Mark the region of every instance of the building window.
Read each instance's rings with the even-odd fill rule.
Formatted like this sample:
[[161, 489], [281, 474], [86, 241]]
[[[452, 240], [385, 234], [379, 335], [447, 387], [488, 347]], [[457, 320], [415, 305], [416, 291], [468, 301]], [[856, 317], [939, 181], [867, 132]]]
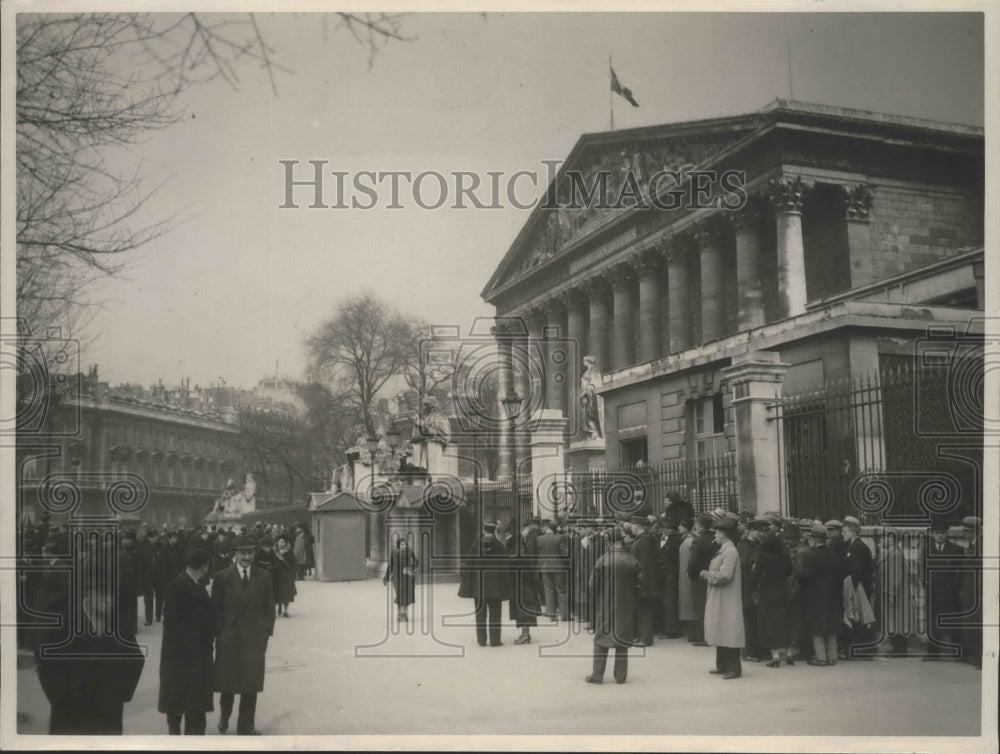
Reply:
[[724, 421], [723, 398], [722, 393], [716, 393], [711, 396], [693, 401], [692, 416], [692, 430], [693, 456], [696, 461], [703, 461], [718, 458], [724, 455], [727, 449], [724, 434]]
[[641, 461], [644, 465], [647, 461], [647, 438], [643, 436], [620, 441], [620, 461], [623, 466], [628, 467], [635, 467]]

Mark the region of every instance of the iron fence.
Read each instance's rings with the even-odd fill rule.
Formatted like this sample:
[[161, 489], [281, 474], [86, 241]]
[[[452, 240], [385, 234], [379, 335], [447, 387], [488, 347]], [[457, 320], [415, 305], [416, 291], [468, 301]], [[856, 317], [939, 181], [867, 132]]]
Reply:
[[926, 525], [932, 516], [981, 515], [982, 455], [981, 412], [977, 428], [974, 411], [956, 412], [952, 368], [917, 364], [912, 357], [883, 355], [878, 373], [855, 380], [830, 384], [821, 391], [783, 397], [773, 405], [772, 420], [778, 421], [779, 450], [784, 472], [781, 476], [783, 508], [792, 516], [825, 520], [853, 515], [866, 524]]
[[564, 510], [584, 517], [630, 513], [634, 515], [658, 515], [666, 509], [670, 501], [667, 495], [674, 494], [690, 502], [698, 513], [720, 508], [729, 511], [738, 511], [738, 485], [735, 453], [727, 453], [718, 457], [699, 460], [691, 459], [678, 459], [651, 465], [567, 474], [566, 493], [563, 497]]

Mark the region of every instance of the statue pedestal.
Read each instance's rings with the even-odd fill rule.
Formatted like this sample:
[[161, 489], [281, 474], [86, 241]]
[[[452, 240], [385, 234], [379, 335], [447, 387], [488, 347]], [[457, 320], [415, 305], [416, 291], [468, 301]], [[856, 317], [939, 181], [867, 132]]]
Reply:
[[458, 473], [458, 460], [457, 449], [453, 447], [449, 449], [446, 445], [437, 440], [430, 439], [412, 441], [414, 451], [411, 461], [414, 465], [425, 468], [432, 479], [439, 476], [447, 476], [456, 477]]
[[605, 469], [605, 446], [603, 438], [592, 438], [586, 438], [572, 441], [566, 452], [568, 471], [576, 473], [583, 473]]
[[531, 447], [533, 495], [533, 515], [551, 519], [561, 510], [565, 510], [566, 502], [563, 498], [564, 494], [565, 467], [563, 458], [565, 429], [568, 422], [560, 410], [542, 409], [532, 419]]

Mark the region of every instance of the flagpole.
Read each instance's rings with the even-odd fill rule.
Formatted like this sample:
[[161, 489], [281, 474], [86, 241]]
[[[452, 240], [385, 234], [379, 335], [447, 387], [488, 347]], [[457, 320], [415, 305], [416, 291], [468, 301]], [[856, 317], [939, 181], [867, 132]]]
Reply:
[[613, 68], [611, 55], [609, 55], [609, 102], [610, 124], [610, 130], [615, 131], [613, 105], [613, 93], [612, 80], [611, 80]]

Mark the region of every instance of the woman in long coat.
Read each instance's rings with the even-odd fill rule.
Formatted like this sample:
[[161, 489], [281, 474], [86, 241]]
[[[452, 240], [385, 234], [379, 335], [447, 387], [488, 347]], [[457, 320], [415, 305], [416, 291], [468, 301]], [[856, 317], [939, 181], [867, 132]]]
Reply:
[[301, 580], [305, 577], [307, 566], [307, 539], [305, 529], [302, 525], [298, 525], [293, 544], [293, 552], [297, 566], [297, 579]]
[[699, 574], [707, 584], [704, 624], [705, 639], [708, 644], [716, 647], [716, 668], [710, 672], [722, 675], [724, 679], [734, 679], [742, 676], [740, 651], [745, 645], [745, 630], [743, 612], [741, 569], [739, 555], [733, 540], [738, 534], [736, 521], [726, 518], [715, 525], [715, 540], [719, 547], [708, 568]]
[[793, 571], [792, 560], [781, 539], [776, 534], [767, 534], [760, 542], [750, 576], [749, 583], [752, 596], [756, 603], [757, 637], [760, 645], [769, 649], [771, 653], [771, 660], [766, 666], [773, 668], [780, 667], [782, 659], [787, 660], [791, 640], [792, 618], [789, 579]]
[[279, 534], [275, 541], [275, 558], [271, 569], [277, 614], [288, 618], [288, 605], [293, 602], [297, 592], [295, 584], [297, 568], [297, 564], [287, 536], [283, 534]]
[[696, 519], [694, 532], [695, 538], [691, 546], [687, 574], [691, 583], [693, 606], [695, 617], [689, 625], [691, 629], [689, 636], [694, 646], [707, 646], [704, 631], [704, 619], [707, 591], [707, 585], [700, 577], [701, 571], [707, 570], [717, 550], [710, 528], [713, 524], [710, 516], [703, 514]]
[[408, 621], [407, 608], [415, 602], [415, 575], [419, 562], [416, 556], [410, 548], [407, 539], [401, 536], [396, 543], [396, 547], [390, 554], [388, 565], [383, 581], [384, 585], [392, 582], [394, 590], [394, 601], [397, 606], [398, 611], [397, 620], [404, 622]]
[[810, 550], [804, 554], [799, 562], [796, 577], [801, 589], [799, 596], [804, 627], [813, 637], [814, 658], [808, 661], [809, 665], [823, 666], [836, 664], [837, 652], [837, 632], [841, 625], [843, 614], [843, 568], [841, 558], [826, 545], [827, 534], [824, 526], [818, 524], [811, 529], [809, 536]]

